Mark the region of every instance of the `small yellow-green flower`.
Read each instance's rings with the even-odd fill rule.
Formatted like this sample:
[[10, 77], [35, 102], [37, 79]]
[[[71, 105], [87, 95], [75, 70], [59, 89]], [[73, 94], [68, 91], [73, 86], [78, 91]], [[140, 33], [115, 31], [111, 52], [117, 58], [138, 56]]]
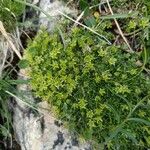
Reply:
[[109, 64], [111, 65], [115, 65], [115, 64], [117, 60], [116, 58], [112, 57], [108, 59]]

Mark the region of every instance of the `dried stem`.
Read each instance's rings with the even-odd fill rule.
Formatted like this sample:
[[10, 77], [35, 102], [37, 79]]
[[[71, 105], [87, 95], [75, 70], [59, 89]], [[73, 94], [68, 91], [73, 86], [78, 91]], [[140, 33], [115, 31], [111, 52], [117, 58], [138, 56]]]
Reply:
[[[134, 52], [131, 47], [123, 33], [117, 20], [114, 18], [115, 23], [121, 36], [127, 45], [129, 49], [128, 51], [127, 49], [128, 52], [133, 53]], [[110, 5], [109, 0], [106, 0], [107, 2], [108, 7], [112, 15], [114, 15], [114, 14]]]
[[19, 59], [22, 59], [22, 57], [19, 51], [17, 50], [10, 37], [7, 33], [4, 27], [2, 22], [0, 20], [0, 31], [7, 41], [11, 49], [15, 52]]

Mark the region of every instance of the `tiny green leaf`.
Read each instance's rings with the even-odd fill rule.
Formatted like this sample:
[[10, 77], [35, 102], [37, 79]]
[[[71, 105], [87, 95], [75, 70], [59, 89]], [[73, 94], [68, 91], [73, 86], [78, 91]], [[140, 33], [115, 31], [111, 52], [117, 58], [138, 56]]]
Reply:
[[28, 61], [25, 59], [24, 59], [20, 60], [20, 62], [18, 64], [18, 65], [20, 69], [24, 69], [28, 67], [29, 65]]

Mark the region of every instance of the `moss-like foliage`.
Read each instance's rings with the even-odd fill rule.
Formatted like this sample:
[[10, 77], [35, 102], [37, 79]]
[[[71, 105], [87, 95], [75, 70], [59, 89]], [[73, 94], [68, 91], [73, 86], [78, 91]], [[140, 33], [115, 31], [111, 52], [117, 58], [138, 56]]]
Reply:
[[8, 31], [13, 30], [11, 29], [15, 28], [16, 20], [17, 22], [18, 17], [22, 14], [25, 7], [25, 6], [19, 3], [14, 1], [15, 0], [0, 0], [0, 21], [2, 21], [5, 27]]
[[150, 147], [150, 107], [149, 98], [150, 80], [148, 76], [142, 72], [142, 69], [136, 65], [139, 60], [139, 56], [136, 54], [130, 54], [122, 51], [121, 47], [118, 47], [113, 45], [109, 46], [107, 45], [94, 35], [82, 29], [75, 28], [69, 33], [63, 34], [63, 38], [56, 32], [50, 35], [45, 31], [38, 34], [34, 41], [30, 43], [25, 55], [25, 57], [28, 61], [30, 65], [30, 69], [29, 74], [31, 78], [31, 84], [36, 95], [48, 101], [52, 104], [55, 111], [62, 120], [67, 121], [71, 129], [75, 131], [87, 139], [93, 140], [100, 144], [98, 147], [106, 146], [110, 149], [114, 149], [118, 148], [123, 149], [142, 147], [140, 148]]

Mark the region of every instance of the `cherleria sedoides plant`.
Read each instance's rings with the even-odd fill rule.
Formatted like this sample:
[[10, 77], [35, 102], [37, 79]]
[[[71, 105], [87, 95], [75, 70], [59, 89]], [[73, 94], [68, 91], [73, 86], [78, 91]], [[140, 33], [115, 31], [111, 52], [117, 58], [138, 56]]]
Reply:
[[24, 56], [29, 65], [29, 73], [31, 80], [31, 84], [32, 88], [35, 92], [36, 96], [40, 97], [44, 100], [46, 100], [50, 103], [58, 117], [68, 124], [71, 130], [76, 132], [87, 140], [91, 140], [98, 144], [98, 149], [106, 147], [109, 149], [124, 149], [146, 148], [150, 147], [150, 91], [149, 93], [150, 85], [150, 79], [147, 74], [143, 72], [144, 64], [140, 67], [136, 64], [140, 61], [140, 55], [136, 53], [131, 54], [123, 51], [121, 47], [122, 46], [108, 45], [104, 42], [100, 41], [98, 37], [83, 29], [79, 28], [74, 28], [68, 33], [64, 33], [62, 38], [56, 30], [53, 34], [48, 34], [45, 30], [40, 32], [35, 38], [34, 41], [29, 44]]

